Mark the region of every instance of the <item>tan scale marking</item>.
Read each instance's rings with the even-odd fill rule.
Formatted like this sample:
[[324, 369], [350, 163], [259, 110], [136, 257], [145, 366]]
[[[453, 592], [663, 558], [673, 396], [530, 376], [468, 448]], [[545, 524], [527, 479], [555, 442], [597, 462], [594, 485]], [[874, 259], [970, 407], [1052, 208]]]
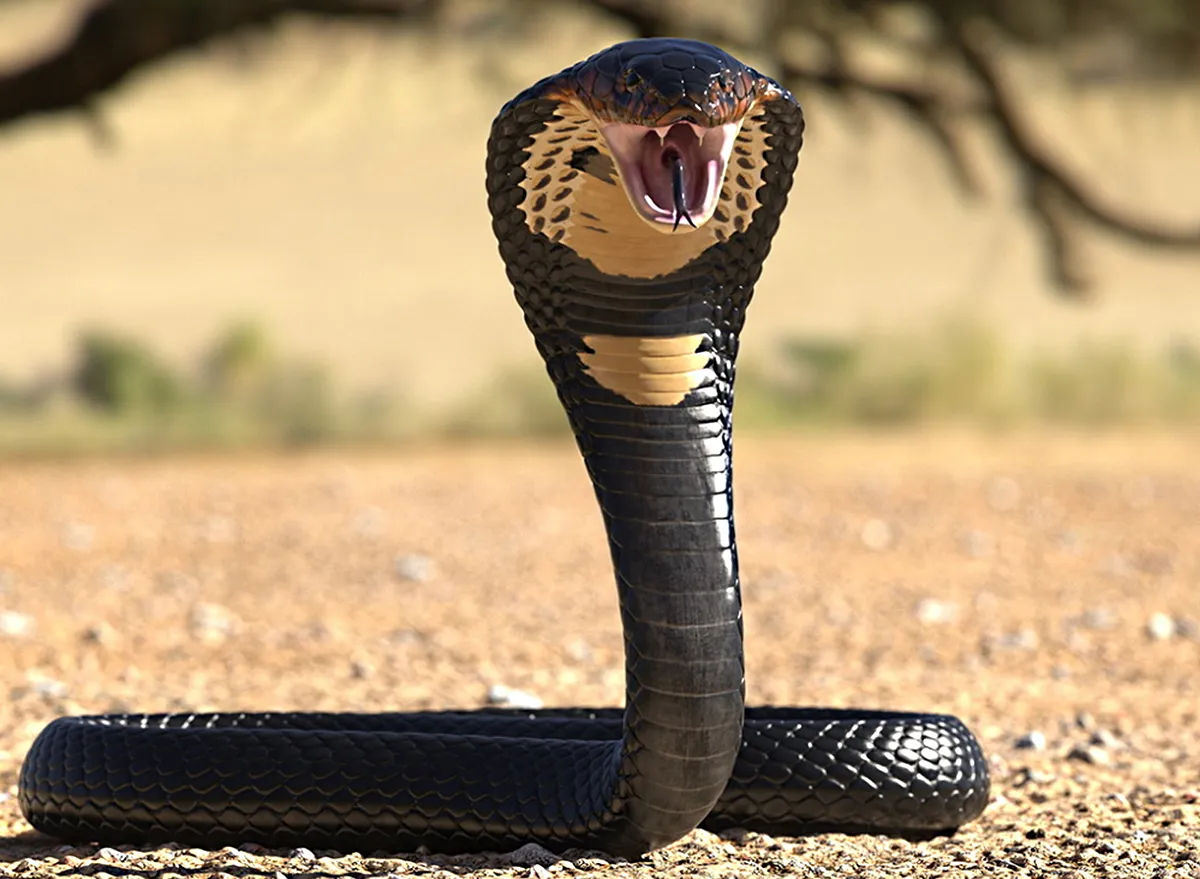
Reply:
[[680, 403], [688, 393], [715, 379], [711, 364], [711, 354], [696, 351], [706, 338], [702, 333], [675, 337], [630, 337], [603, 335], [585, 335], [582, 340], [593, 352], [581, 352], [578, 356], [586, 371], [601, 385], [637, 405], [671, 406]]
[[[606, 274], [649, 279], [672, 273], [696, 258], [707, 248], [749, 225], [757, 200], [754, 195], [761, 182], [764, 152], [768, 149], [761, 110], [750, 116], [737, 136], [722, 188], [717, 214], [697, 231], [685, 224], [669, 235], [653, 228], [635, 212], [629, 201], [608, 145], [589, 115], [571, 100], [563, 100], [556, 113], [560, 116], [535, 136], [524, 166], [527, 175], [520, 184], [527, 194], [522, 206], [529, 230], [566, 245]], [[610, 183], [570, 166], [575, 149], [595, 148], [612, 162], [615, 177]], [[751, 170], [738, 166], [738, 158], [748, 158], [755, 164]], [[747, 208], [738, 207], [738, 193], [745, 193]]]
[[[762, 183], [761, 175], [765, 162], [765, 154], [769, 147], [767, 142], [768, 134], [764, 128], [765, 114], [760, 111], [746, 121], [735, 140], [734, 150], [730, 157], [717, 208], [712, 219], [708, 224], [717, 241], [724, 241], [737, 231], [743, 231], [751, 221], [753, 212], [758, 206], [756, 191]], [[744, 167], [744, 161], [753, 166], [748, 169]]]

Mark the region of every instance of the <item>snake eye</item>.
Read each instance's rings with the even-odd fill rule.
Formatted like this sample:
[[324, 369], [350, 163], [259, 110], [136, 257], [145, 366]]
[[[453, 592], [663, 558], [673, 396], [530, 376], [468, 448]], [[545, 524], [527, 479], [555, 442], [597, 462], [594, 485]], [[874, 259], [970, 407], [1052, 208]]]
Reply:
[[631, 89], [635, 88], [640, 84], [642, 80], [640, 76], [636, 71], [631, 70], [626, 73], [624, 85], [626, 89]]

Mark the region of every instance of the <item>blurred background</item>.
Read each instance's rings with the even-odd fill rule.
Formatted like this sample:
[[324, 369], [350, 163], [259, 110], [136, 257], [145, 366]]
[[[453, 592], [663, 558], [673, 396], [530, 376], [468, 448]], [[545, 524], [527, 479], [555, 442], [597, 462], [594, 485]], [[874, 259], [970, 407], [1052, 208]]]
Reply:
[[1200, 9], [1196, 0], [846, 0], [835, 2], [641, 0], [0, 0], [0, 452], [393, 440], [412, 437], [561, 432], [566, 429], [503, 274], [486, 213], [482, 171], [487, 130], [498, 106], [529, 83], [622, 38], [668, 34], [713, 40], [793, 88], [807, 109], [808, 137], [791, 203], [755, 300], [743, 344], [738, 414], [743, 425], [901, 425], [951, 420], [992, 426], [1048, 422], [1090, 425], [1194, 422], [1200, 415]]

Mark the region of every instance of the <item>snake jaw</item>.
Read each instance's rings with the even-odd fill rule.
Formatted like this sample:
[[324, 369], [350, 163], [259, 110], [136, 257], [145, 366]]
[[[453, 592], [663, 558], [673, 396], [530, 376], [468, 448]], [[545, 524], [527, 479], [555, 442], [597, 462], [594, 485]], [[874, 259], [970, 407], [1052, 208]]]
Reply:
[[726, 169], [741, 122], [735, 122], [713, 127], [704, 127], [688, 121], [681, 121], [667, 126], [651, 127], [628, 123], [607, 123], [601, 130], [611, 150], [630, 204], [641, 218], [660, 231], [671, 232], [679, 230], [681, 220], [693, 229], [700, 227], [712, 217], [717, 207]]

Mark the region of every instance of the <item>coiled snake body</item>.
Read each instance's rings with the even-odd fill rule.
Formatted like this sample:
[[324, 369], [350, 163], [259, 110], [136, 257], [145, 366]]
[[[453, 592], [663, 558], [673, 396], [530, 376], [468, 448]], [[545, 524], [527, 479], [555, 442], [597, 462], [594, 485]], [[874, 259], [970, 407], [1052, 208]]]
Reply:
[[494, 122], [487, 152], [488, 203], [509, 279], [569, 419], [601, 507], [616, 576], [626, 648], [627, 698], [625, 709], [354, 714], [123, 715], [58, 719], [43, 731], [24, 762], [19, 784], [20, 807], [34, 826], [63, 840], [297, 844], [346, 850], [507, 850], [533, 840], [554, 850], [580, 846], [633, 857], [677, 839], [699, 825], [795, 834], [834, 830], [920, 835], [951, 830], [983, 811], [989, 776], [978, 743], [960, 721], [947, 716], [824, 709], [745, 709], [741, 609], [731, 487], [732, 392], [739, 331], [791, 186], [804, 127], [800, 107], [784, 88], [710, 45], [684, 40], [637, 40], [617, 45], [536, 84], [507, 103]]

